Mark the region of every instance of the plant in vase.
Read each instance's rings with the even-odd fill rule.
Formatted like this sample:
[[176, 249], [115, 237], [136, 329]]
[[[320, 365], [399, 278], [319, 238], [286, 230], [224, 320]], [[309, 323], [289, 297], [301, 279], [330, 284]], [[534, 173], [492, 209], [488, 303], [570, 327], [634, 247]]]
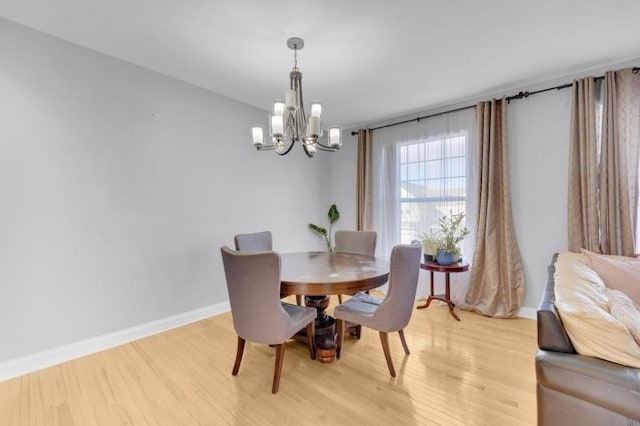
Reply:
[[318, 234], [323, 236], [325, 238], [325, 242], [327, 246], [328, 251], [333, 253], [336, 250], [332, 243], [331, 237], [332, 225], [339, 219], [340, 215], [338, 210], [336, 204], [332, 204], [328, 212], [328, 217], [330, 225], [328, 232], [327, 229], [314, 224], [308, 224], [309, 228]]
[[420, 237], [422, 241], [424, 257], [425, 262], [434, 261], [436, 260], [437, 250], [441, 243], [441, 239], [438, 234], [431, 231], [429, 234], [425, 233], [421, 233]]
[[454, 214], [450, 211], [449, 215], [442, 216], [439, 220], [439, 235], [442, 240], [437, 252], [437, 260], [439, 264], [445, 265], [449, 265], [459, 260], [460, 251], [457, 245], [471, 232], [465, 227], [461, 226], [466, 214], [462, 213]]

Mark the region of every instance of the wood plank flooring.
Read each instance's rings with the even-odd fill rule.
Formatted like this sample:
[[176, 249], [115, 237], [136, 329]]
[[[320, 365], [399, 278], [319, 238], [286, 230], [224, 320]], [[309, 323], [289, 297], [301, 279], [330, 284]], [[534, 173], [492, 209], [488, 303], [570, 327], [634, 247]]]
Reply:
[[292, 341], [287, 345], [279, 393], [272, 396], [271, 387], [275, 349], [248, 342], [238, 377], [231, 376], [236, 347], [236, 339], [230, 313], [225, 314], [17, 378], [0, 383], [0, 425], [86, 426], [91, 425], [257, 425], [274, 424], [297, 425], [313, 424], [344, 425], [535, 425], [536, 418], [534, 355], [537, 348], [535, 321], [519, 318], [507, 320], [489, 318], [459, 309], [460, 323], [451, 318], [446, 305], [435, 302], [427, 309], [414, 311], [405, 333], [411, 354], [405, 357], [397, 332], [390, 335], [391, 350], [398, 376], [394, 379], [389, 375], [377, 332], [364, 328], [361, 341], [346, 337], [342, 358], [329, 365], [310, 360], [306, 346]]

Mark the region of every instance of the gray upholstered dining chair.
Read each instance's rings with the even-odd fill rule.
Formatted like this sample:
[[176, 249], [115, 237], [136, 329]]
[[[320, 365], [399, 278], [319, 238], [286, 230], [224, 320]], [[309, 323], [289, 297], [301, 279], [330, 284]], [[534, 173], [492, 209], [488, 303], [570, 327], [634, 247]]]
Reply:
[[363, 255], [374, 256], [376, 247], [377, 235], [376, 231], [361, 231], [339, 230], [335, 232], [335, 248], [336, 252], [345, 253], [359, 254]]
[[413, 310], [420, 267], [421, 245], [417, 243], [409, 245], [398, 245], [393, 248], [390, 261], [390, 276], [387, 295], [383, 300], [360, 292], [334, 309], [334, 314], [338, 336], [337, 340], [336, 357], [340, 358], [344, 335], [344, 329], [346, 321], [374, 329], [379, 331], [381, 342], [391, 377], [396, 376], [389, 348], [388, 333], [398, 331], [404, 351], [408, 356], [409, 350], [404, 335], [403, 330], [408, 323]]
[[[273, 250], [272, 235], [270, 231], [261, 232], [238, 234], [234, 236], [235, 250], [243, 252], [256, 252], [269, 251]], [[298, 305], [301, 305], [302, 300], [300, 295], [296, 295], [296, 300]], [[285, 294], [281, 294], [281, 298], [289, 296]]]
[[234, 240], [236, 250], [246, 252], [272, 251], [272, 235], [270, 231], [261, 232], [241, 234], [235, 235]]
[[251, 253], [235, 251], [223, 246], [221, 249], [234, 327], [238, 336], [236, 357], [232, 375], [237, 376], [243, 354], [246, 340], [276, 346], [276, 356], [272, 388], [272, 392], [277, 394], [285, 351], [286, 342], [301, 329], [306, 327], [307, 342], [311, 358], [315, 360], [314, 339], [316, 309], [281, 302], [279, 298], [281, 265], [279, 254], [272, 251]]
[[[376, 231], [361, 231], [339, 230], [335, 232], [335, 251], [338, 253], [350, 253], [370, 256], [374, 256], [376, 247], [377, 235]], [[338, 295], [339, 303], [343, 302], [341, 293]]]

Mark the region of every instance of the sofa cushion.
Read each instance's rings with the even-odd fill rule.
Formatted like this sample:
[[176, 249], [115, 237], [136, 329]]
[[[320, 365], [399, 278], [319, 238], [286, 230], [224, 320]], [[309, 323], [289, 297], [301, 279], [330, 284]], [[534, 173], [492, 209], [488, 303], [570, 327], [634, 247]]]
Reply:
[[609, 289], [609, 309], [611, 314], [622, 323], [626, 326], [638, 345], [640, 345], [640, 309], [636, 303], [624, 293], [618, 290], [613, 290]]
[[638, 304], [640, 304], [640, 260], [635, 258], [609, 255], [602, 255], [583, 249], [582, 252], [585, 257], [586, 264], [598, 274], [609, 288], [619, 290], [626, 294]]
[[606, 286], [600, 276], [587, 265], [582, 254], [570, 253], [560, 253], [556, 262], [555, 283], [555, 304], [571, 342], [578, 353], [583, 355], [595, 357], [631, 367], [640, 368], [640, 349], [624, 324], [614, 317], [609, 311], [609, 298]]

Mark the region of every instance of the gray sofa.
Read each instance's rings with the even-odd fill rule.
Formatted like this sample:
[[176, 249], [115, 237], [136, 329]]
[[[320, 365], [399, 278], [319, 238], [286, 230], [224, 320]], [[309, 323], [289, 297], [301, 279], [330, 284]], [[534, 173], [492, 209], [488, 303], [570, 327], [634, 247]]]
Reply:
[[548, 269], [548, 275], [542, 299], [537, 311], [538, 345], [539, 349], [535, 358], [537, 385], [537, 409], [539, 425], [640, 425], [640, 370], [595, 358], [577, 354], [555, 308], [554, 278], [556, 255]]

